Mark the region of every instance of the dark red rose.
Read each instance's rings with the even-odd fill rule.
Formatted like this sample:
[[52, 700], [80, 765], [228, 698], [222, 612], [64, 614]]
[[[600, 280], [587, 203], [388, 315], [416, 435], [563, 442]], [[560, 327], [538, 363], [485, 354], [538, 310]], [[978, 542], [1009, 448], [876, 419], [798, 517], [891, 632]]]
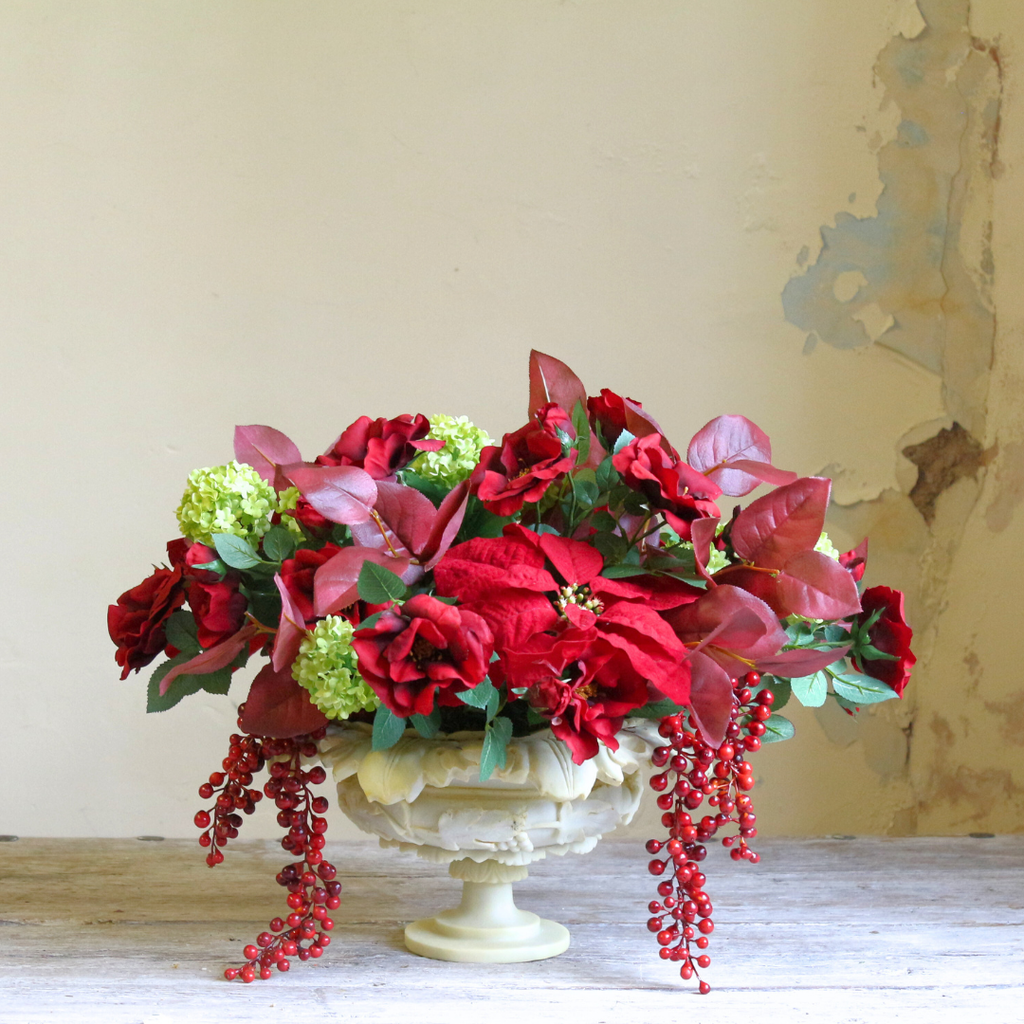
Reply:
[[287, 510], [284, 514], [293, 518], [307, 528], [315, 535], [329, 532], [335, 524], [319, 513], [304, 496], [299, 495], [294, 509]]
[[552, 482], [572, 469], [575, 463], [575, 452], [564, 453], [562, 435], [572, 440], [576, 437], [570, 418], [560, 406], [550, 403], [538, 410], [533, 420], [518, 430], [503, 437], [501, 447], [489, 446], [482, 450], [479, 463], [471, 479], [477, 495], [489, 511], [501, 516], [509, 516], [518, 512], [526, 501], [538, 501]]
[[856, 548], [839, 555], [839, 563], [849, 571], [855, 581], [859, 582], [863, 577], [866, 567], [868, 548], [868, 540], [866, 537]]
[[385, 611], [373, 625], [356, 631], [353, 640], [361, 675], [388, 709], [401, 718], [414, 714], [429, 715], [433, 711], [436, 695], [438, 703], [452, 706], [460, 703], [454, 695], [478, 685], [486, 677], [493, 648], [492, 632], [480, 616], [426, 595], [416, 595], [405, 602], [399, 611]]
[[880, 616], [868, 632], [871, 644], [878, 650], [895, 656], [894, 660], [864, 658], [854, 662], [862, 672], [888, 684], [901, 698], [910, 677], [910, 670], [916, 662], [916, 657], [911, 650], [912, 630], [906, 622], [904, 614], [904, 594], [883, 586], [867, 588], [861, 598], [862, 612], [857, 618], [857, 623], [864, 623], [877, 609], [882, 609]]
[[327, 544], [319, 550], [299, 549], [293, 558], [284, 560], [282, 564], [280, 575], [293, 600], [308, 624], [316, 618], [314, 610], [314, 578], [317, 570], [340, 550], [339, 546]]
[[504, 662], [506, 680], [511, 688], [527, 687], [526, 698], [533, 708], [549, 719], [552, 732], [570, 748], [574, 763], [579, 764], [597, 754], [600, 741], [614, 751], [619, 746], [615, 737], [627, 713], [648, 702], [647, 682], [634, 667], [625, 652], [595, 630], [569, 627], [556, 636], [540, 634], [521, 650], [509, 655]]
[[587, 398], [587, 404], [591, 425], [601, 436], [610, 450], [624, 430], [628, 430], [626, 402], [629, 402], [638, 409], [642, 408], [641, 403], [626, 399], [607, 389], [601, 389], [600, 396]]
[[360, 417], [344, 431], [329, 451], [315, 460], [318, 464], [330, 466], [355, 466], [363, 469], [376, 480], [390, 480], [422, 451], [436, 451], [443, 447], [444, 442], [439, 440], [423, 440], [431, 427], [427, 417], [421, 414], [414, 416], [406, 414], [392, 419], [380, 418], [373, 420], [366, 416]]
[[239, 579], [230, 573], [224, 580], [213, 583], [204, 583], [194, 579], [189, 585], [188, 602], [197, 626], [197, 638], [201, 647], [207, 649], [216, 645], [239, 631], [245, 622], [245, 613], [248, 607], [248, 600], [239, 590]]
[[185, 602], [185, 594], [181, 569], [157, 568], [154, 573], [140, 584], [120, 596], [116, 604], [108, 607], [108, 632], [116, 647], [115, 660], [123, 669], [120, 679], [125, 679], [132, 670], [138, 671], [153, 660], [167, 645], [164, 624], [169, 616]]
[[653, 433], [634, 441], [613, 456], [613, 465], [629, 486], [645, 495], [651, 506], [663, 511], [668, 522], [684, 540], [690, 540], [690, 523], [698, 518], [718, 517], [720, 513], [715, 501], [722, 493], [719, 487], [703, 474], [692, 468], [673, 451], [667, 451], [662, 445], [661, 434]]

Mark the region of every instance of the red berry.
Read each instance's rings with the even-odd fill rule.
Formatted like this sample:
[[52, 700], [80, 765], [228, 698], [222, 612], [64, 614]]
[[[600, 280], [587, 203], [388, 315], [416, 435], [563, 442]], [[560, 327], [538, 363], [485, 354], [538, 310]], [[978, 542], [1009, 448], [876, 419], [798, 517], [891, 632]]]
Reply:
[[225, 969], [224, 974], [225, 979], [231, 981], [235, 980], [239, 974], [239, 969], [233, 967], [229, 967]]
[[711, 987], [709, 983], [705, 981], [701, 981], [699, 985], [699, 990], [700, 994], [705, 995], [711, 991]]

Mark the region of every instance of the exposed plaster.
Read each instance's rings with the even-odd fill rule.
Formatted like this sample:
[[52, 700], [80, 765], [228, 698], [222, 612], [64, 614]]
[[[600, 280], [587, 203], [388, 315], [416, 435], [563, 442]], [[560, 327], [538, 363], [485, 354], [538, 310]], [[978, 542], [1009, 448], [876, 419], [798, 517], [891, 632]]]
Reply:
[[936, 504], [939, 496], [961, 478], [977, 479], [977, 473], [996, 455], [996, 445], [987, 450], [955, 421], [951, 429], [941, 429], [938, 434], [924, 442], [905, 447], [901, 453], [918, 467], [918, 476], [909, 497], [929, 525], [934, 521]]

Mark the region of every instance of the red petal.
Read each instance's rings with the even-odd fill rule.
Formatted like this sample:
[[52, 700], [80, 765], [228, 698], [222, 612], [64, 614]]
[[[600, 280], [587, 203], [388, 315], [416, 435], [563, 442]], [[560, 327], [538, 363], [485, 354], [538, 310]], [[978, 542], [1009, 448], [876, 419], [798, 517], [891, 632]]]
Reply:
[[549, 534], [543, 534], [540, 539], [540, 548], [566, 582], [572, 585], [579, 585], [588, 583], [600, 574], [604, 566], [603, 559], [599, 552], [588, 544]]
[[781, 569], [794, 554], [813, 549], [821, 534], [831, 486], [830, 479], [809, 476], [777, 489], [753, 502], [737, 516], [730, 534], [734, 549], [740, 557], [762, 567]]
[[266, 665], [253, 680], [245, 705], [241, 727], [246, 733], [277, 738], [288, 738], [312, 732], [329, 723], [327, 717], [311, 703], [308, 692], [291, 677], [290, 667], [278, 672], [270, 665]]

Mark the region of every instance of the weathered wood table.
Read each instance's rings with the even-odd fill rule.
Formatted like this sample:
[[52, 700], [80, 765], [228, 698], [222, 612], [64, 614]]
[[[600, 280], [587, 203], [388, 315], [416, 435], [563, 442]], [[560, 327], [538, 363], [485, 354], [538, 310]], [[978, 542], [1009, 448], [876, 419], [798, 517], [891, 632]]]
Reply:
[[241, 959], [241, 948], [284, 909], [283, 892], [272, 878], [288, 857], [272, 842], [235, 842], [224, 864], [210, 871], [192, 841], [22, 839], [0, 845], [0, 1022], [19, 1024], [46, 1020], [120, 1022], [335, 1021], [427, 1024], [560, 1021], [566, 1024], [761, 1021], [843, 1024], [905, 1021], [1010, 1024], [1024, 1023], [1024, 836], [972, 838], [764, 840], [760, 865], [733, 864], [719, 847], [705, 862], [717, 926], [712, 940], [711, 995], [701, 997], [658, 954], [644, 923], [654, 886], [641, 845], [608, 839], [587, 857], [551, 858], [534, 866], [529, 880], [516, 886], [519, 905], [566, 923], [574, 936], [569, 952], [549, 961], [516, 965], [448, 964], [415, 957], [402, 946], [402, 924], [458, 902], [459, 885], [440, 868], [365, 841], [328, 846], [345, 888], [332, 944], [321, 959], [295, 963], [290, 972], [247, 986], [222, 980], [223, 967]]

